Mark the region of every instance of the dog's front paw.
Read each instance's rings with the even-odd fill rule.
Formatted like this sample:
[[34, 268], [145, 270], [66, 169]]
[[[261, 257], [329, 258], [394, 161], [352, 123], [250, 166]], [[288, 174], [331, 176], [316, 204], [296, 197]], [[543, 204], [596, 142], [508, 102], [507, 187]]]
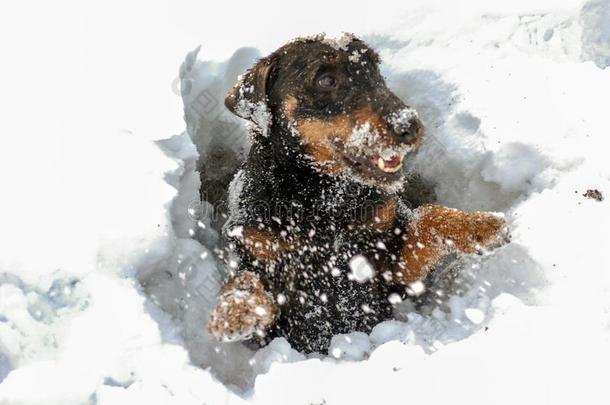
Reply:
[[479, 252], [497, 247], [509, 241], [509, 233], [507, 224], [502, 215], [489, 212], [467, 212], [436, 205], [422, 207], [417, 209], [412, 246], [417, 242], [424, 245], [433, 245], [435, 240], [451, 250], [467, 254]]
[[460, 236], [455, 241], [457, 249], [465, 253], [479, 253], [485, 250], [490, 250], [502, 246], [510, 241], [510, 235], [508, 226], [503, 216], [494, 213], [486, 212], [475, 212], [471, 213], [465, 213], [462, 223], [463, 228]]
[[219, 341], [233, 341], [249, 339], [255, 335], [263, 336], [276, 319], [278, 314], [278, 310], [271, 295], [265, 291], [259, 279], [254, 273], [244, 272], [226, 285], [220, 295], [218, 303], [211, 315], [208, 325], [208, 331]]
[[426, 205], [418, 208], [414, 213], [413, 220], [406, 232], [404, 244], [402, 250], [402, 262], [394, 273], [394, 280], [403, 285], [423, 279], [438, 263], [443, 257], [452, 252], [464, 254], [477, 253], [497, 247], [509, 241], [509, 236], [507, 224], [501, 215], [487, 212], [466, 212], [437, 205]]

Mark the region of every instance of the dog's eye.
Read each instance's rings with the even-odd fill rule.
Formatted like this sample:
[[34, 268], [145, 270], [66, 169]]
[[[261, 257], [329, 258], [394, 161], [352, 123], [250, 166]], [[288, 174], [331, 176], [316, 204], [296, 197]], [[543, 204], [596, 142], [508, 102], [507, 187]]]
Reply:
[[338, 85], [338, 79], [336, 75], [337, 74], [332, 73], [328, 72], [330, 73], [325, 73], [318, 77], [317, 82], [318, 87], [323, 90], [327, 90], [326, 91], [335, 89]]

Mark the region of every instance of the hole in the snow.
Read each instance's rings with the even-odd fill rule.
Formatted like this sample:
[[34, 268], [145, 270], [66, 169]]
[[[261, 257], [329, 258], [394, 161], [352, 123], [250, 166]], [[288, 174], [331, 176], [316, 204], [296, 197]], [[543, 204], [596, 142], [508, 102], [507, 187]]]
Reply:
[[[242, 393], [252, 386], [255, 376], [267, 371], [273, 362], [289, 362], [305, 359], [304, 355], [292, 349], [284, 339], [278, 339], [258, 351], [239, 343], [217, 343], [207, 334], [205, 327], [223, 278], [223, 271], [212, 252], [218, 241], [217, 230], [224, 220], [226, 207], [216, 201], [199, 204], [195, 210], [192, 202], [200, 200], [197, 170], [224, 164], [217, 184], [227, 182], [222, 177], [233, 171], [248, 148], [245, 129], [226, 112], [221, 101], [236, 76], [251, 65], [258, 53], [248, 49], [239, 51], [226, 63], [214, 64], [198, 61], [196, 53], [189, 55], [182, 69], [182, 80], [188, 83], [188, 94], [183, 94], [186, 122], [200, 153], [199, 161], [188, 136], [184, 134], [158, 144], [170, 156], [183, 163], [183, 171], [166, 180], [180, 190], [170, 209], [176, 242], [171, 252], [139, 277], [146, 293], [171, 319], [194, 364], [209, 369], [219, 380]], [[511, 244], [491, 254], [449, 261], [446, 267], [426, 280], [424, 289], [398, 305], [396, 319], [379, 324], [369, 336], [359, 332], [334, 337], [328, 356], [347, 361], [366, 359], [375, 348], [392, 339], [423, 347], [426, 352], [438, 351], [437, 344], [463, 339], [484, 328], [493, 313], [490, 302], [505, 291], [527, 302], [533, 302], [532, 289], [542, 284], [537, 266], [525, 249], [516, 244]], [[409, 99], [418, 110], [427, 128], [427, 139], [419, 154], [409, 167], [434, 185], [440, 203], [462, 209], [508, 211], [528, 193], [534, 190], [528, 183], [545, 166], [533, 167], [510, 187], [497, 181], [493, 171], [498, 168], [494, 153], [470, 150], [459, 142], [459, 135], [475, 136], [481, 129], [481, 120], [469, 112], [455, 111], [453, 106], [458, 98], [458, 89], [432, 72], [420, 70], [403, 73], [390, 72], [388, 83], [398, 95]], [[223, 135], [215, 138], [224, 140], [217, 145], [205, 144], [201, 139], [212, 132]], [[220, 200], [218, 190], [210, 189], [204, 198]], [[212, 206], [223, 212], [213, 213]], [[187, 212], [196, 213], [189, 218]]]

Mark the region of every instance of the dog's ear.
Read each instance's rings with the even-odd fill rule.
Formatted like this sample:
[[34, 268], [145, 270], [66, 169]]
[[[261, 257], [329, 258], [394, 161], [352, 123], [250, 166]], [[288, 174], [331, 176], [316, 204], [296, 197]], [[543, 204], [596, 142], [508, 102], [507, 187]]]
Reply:
[[258, 125], [263, 129], [268, 126], [269, 112], [267, 104], [267, 93], [269, 89], [270, 77], [275, 63], [273, 57], [268, 57], [261, 60], [254, 66], [245, 73], [239, 77], [238, 81], [228, 93], [225, 99], [225, 106], [234, 114], [242, 118], [250, 120]]

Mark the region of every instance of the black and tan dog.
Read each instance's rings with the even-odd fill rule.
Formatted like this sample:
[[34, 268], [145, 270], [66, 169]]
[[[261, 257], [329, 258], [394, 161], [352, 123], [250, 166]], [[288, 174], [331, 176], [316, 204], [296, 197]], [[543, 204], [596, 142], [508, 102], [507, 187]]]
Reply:
[[389, 90], [380, 72], [378, 55], [357, 38], [347, 34], [335, 41], [320, 36], [294, 40], [260, 61], [243, 75], [226, 97], [225, 104], [235, 114], [251, 122], [252, 147], [247, 159], [230, 186], [229, 218], [225, 226], [225, 234], [235, 258], [232, 277], [223, 288], [208, 325], [209, 331], [219, 340], [263, 339], [284, 335], [295, 348], [308, 352], [326, 350], [333, 334], [371, 330], [377, 323], [391, 317], [396, 297], [405, 297], [408, 285], [424, 278], [449, 253], [468, 254], [503, 244], [507, 231], [504, 221], [494, 214], [481, 212], [468, 213], [436, 205], [422, 205], [406, 200], [401, 192], [405, 185], [402, 162], [423, 143], [424, 130], [417, 113]]

